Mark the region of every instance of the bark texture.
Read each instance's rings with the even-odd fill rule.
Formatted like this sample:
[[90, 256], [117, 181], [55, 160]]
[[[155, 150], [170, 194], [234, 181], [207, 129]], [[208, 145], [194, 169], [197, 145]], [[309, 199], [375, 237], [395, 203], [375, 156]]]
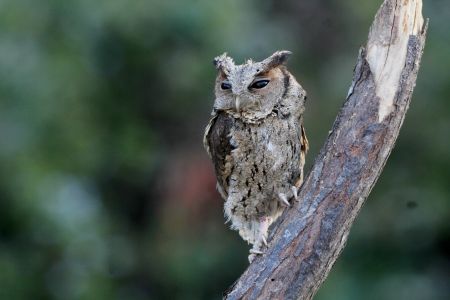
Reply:
[[360, 50], [351, 86], [345, 102], [335, 122], [331, 131], [299, 193], [300, 202], [286, 210], [277, 226], [273, 229], [265, 255], [257, 258], [226, 293], [224, 299], [311, 299], [327, 276], [346, 243], [350, 228], [364, 202], [382, 171], [388, 157], [393, 148], [411, 99], [424, 46], [427, 26], [422, 19], [422, 0], [386, 0], [380, 8], [371, 27], [367, 44]]

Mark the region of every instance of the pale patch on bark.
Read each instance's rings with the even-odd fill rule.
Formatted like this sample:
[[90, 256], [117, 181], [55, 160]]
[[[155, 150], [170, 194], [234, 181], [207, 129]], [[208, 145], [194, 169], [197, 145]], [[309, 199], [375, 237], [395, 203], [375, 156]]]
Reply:
[[[376, 93], [380, 100], [378, 119], [380, 123], [392, 112], [394, 105], [394, 98], [398, 90], [401, 73], [404, 67], [407, 53], [406, 51], [410, 35], [416, 35], [420, 33], [423, 27], [424, 20], [422, 16], [422, 0], [396, 0], [395, 3], [384, 3], [376, 15], [375, 20], [370, 30], [367, 48], [367, 60], [374, 77]], [[386, 22], [387, 18], [391, 22]]]

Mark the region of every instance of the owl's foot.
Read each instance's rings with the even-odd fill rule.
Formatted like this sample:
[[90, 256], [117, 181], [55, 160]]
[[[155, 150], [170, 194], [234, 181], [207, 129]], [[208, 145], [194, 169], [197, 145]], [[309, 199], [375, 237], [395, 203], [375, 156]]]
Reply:
[[272, 222], [272, 218], [270, 217], [261, 217], [259, 220], [258, 236], [256, 241], [252, 248], [249, 252], [250, 252], [250, 254], [248, 258], [250, 263], [252, 262], [257, 255], [260, 255], [264, 253], [263, 248], [267, 247], [268, 243], [267, 242], [267, 235], [268, 229], [270, 225]]
[[253, 263], [251, 262], [259, 255], [265, 254], [264, 253], [264, 251], [263, 251], [257, 247], [254, 246], [251, 250], [250, 248], [249, 254], [250, 253], [248, 257], [249, 263]]
[[264, 251], [258, 247], [255, 247], [255, 246], [251, 249], [250, 249], [249, 253], [250, 253], [248, 257], [249, 263], [253, 263], [251, 262], [259, 255], [265, 254], [264, 253]]
[[249, 263], [252, 263], [254, 259], [255, 259], [257, 255], [262, 255], [264, 252], [257, 250], [252, 249], [251, 248], [250, 253], [248, 257]]

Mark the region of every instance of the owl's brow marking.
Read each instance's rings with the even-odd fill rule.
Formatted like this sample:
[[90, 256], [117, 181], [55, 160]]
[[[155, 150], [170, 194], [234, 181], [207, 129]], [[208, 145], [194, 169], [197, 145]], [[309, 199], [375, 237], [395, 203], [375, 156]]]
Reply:
[[270, 71], [270, 70], [259, 71], [258, 69], [258, 72], [253, 76], [256, 77], [263, 77], [267, 75]]

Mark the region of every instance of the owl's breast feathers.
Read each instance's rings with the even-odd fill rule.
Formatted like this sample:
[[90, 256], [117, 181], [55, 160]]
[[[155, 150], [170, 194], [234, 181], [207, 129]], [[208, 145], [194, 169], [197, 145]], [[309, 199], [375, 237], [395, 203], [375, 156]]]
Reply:
[[[205, 131], [204, 141], [204, 145], [214, 164], [217, 180], [217, 187], [222, 197], [226, 200], [229, 194], [230, 180], [236, 172], [245, 176], [245, 172], [239, 171], [243, 168], [243, 164], [268, 164], [274, 167], [270, 169], [267, 180], [286, 181], [293, 181], [292, 184], [299, 187], [303, 180], [303, 169], [305, 162], [305, 157], [308, 150], [308, 143], [304, 129], [300, 122], [295, 122], [291, 125], [297, 126], [298, 130], [291, 130], [282, 131], [272, 135], [271, 145], [280, 145], [288, 140], [292, 140], [291, 146], [293, 147], [292, 151], [289, 156], [284, 158], [276, 156], [269, 160], [271, 153], [264, 153], [267, 145], [263, 145], [261, 140], [257, 145], [250, 146], [249, 151], [256, 152], [251, 155], [247, 154], [247, 158], [255, 156], [252, 161], [237, 161], [232, 152], [236, 147], [236, 139], [232, 142], [236, 135], [236, 130], [242, 122], [238, 122], [235, 118], [224, 112], [218, 112], [210, 121]], [[280, 170], [280, 174], [285, 174], [277, 178], [273, 178], [279, 171], [275, 170], [275, 161], [281, 159], [280, 167], [285, 168], [285, 170]], [[244, 139], [252, 139], [249, 135]], [[245, 178], [241, 180], [249, 182]], [[250, 129], [246, 128], [245, 132]], [[280, 121], [285, 125], [284, 121]]]

